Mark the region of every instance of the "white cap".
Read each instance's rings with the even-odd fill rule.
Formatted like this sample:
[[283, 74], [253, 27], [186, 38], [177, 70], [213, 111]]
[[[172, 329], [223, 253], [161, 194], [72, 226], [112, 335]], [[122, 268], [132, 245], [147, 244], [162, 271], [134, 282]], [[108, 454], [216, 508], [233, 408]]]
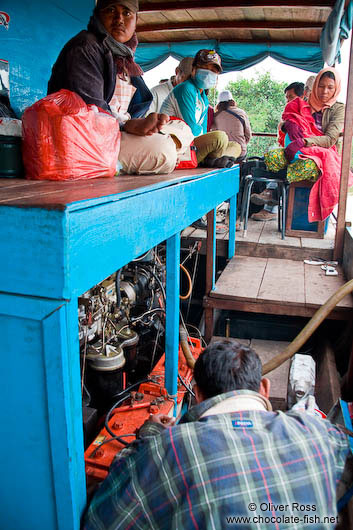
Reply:
[[218, 98], [218, 102], [225, 102], [231, 100], [233, 100], [233, 96], [229, 90], [225, 90], [220, 92]]

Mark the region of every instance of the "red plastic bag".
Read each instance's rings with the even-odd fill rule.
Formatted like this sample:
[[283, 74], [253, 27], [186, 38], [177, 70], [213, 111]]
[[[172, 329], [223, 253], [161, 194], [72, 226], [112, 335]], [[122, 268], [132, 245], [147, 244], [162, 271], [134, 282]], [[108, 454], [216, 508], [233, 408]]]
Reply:
[[69, 180], [88, 179], [100, 177], [111, 177], [115, 175], [120, 146], [120, 134], [119, 123], [113, 116], [93, 105], [87, 105], [80, 96], [73, 92], [63, 89], [38, 101], [26, 109], [22, 117], [23, 135], [23, 143], [22, 150], [27, 179], [48, 180]]
[[178, 156], [178, 161], [176, 166], [175, 169], [185, 169], [196, 168], [198, 165], [196, 153], [196, 147], [192, 141], [191, 145], [186, 148], [184, 152], [179, 155]]

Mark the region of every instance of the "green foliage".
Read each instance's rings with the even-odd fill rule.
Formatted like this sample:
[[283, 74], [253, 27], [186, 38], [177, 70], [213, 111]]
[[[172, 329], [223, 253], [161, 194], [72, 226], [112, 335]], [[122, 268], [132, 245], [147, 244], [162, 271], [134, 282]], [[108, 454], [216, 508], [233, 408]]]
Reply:
[[218, 92], [215, 88], [211, 88], [210, 90], [209, 88], [208, 99], [209, 101], [211, 106], [215, 107], [217, 103], [218, 97]]
[[[278, 82], [272, 79], [270, 73], [258, 74], [257, 79], [241, 79], [235, 82], [231, 82], [227, 85], [226, 89], [230, 90], [238, 106], [246, 111], [249, 117], [253, 132], [266, 132], [277, 133], [277, 128], [280, 121], [283, 110], [286, 103], [284, 90], [288, 83], [284, 82]], [[271, 138], [253, 137], [248, 146], [248, 156], [262, 156], [265, 151], [269, 146], [277, 143], [275, 138]], [[212, 93], [209, 100], [213, 101]]]

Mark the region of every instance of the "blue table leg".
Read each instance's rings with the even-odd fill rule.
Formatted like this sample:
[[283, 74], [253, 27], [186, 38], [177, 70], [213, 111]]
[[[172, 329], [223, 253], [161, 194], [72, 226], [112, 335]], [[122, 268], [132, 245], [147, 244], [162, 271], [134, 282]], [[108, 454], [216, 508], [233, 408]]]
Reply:
[[210, 294], [208, 293], [215, 288], [215, 280], [216, 258], [216, 208], [207, 213], [207, 231], [206, 254], [206, 294]]
[[228, 254], [228, 259], [230, 259], [234, 256], [235, 252], [235, 245], [236, 223], [236, 197], [235, 195], [231, 197], [230, 196], [229, 203], [229, 231]]
[[[166, 332], [165, 347], [166, 351], [165, 370], [165, 376], [166, 388], [170, 396], [175, 396], [175, 406], [176, 404], [178, 365], [179, 337], [179, 314], [180, 274], [180, 233], [178, 233], [166, 240]], [[174, 415], [176, 415], [176, 405], [174, 408]]]
[[[24, 530], [33, 527], [33, 521], [38, 521], [37, 527], [49, 530], [80, 530], [80, 516], [84, 508], [86, 500], [83, 447], [82, 412], [77, 321], [77, 301], [52, 300], [30, 297], [0, 294], [0, 331], [4, 353], [0, 381], [1, 403], [6, 411], [7, 421], [5, 430], [1, 429], [0, 446], [4, 458], [2, 465], [2, 480], [0, 491], [2, 506], [8, 508], [0, 511], [0, 528]], [[18, 498], [21, 498], [21, 510], [18, 509]]]

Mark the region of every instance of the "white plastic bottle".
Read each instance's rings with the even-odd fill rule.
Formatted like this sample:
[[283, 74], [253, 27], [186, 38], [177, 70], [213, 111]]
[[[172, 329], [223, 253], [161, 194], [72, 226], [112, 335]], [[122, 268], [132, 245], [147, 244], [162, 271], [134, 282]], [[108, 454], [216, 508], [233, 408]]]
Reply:
[[300, 354], [295, 354], [292, 360], [289, 377], [288, 396], [288, 404], [290, 408], [293, 405], [306, 395], [313, 395], [315, 387], [315, 361], [310, 355]]

